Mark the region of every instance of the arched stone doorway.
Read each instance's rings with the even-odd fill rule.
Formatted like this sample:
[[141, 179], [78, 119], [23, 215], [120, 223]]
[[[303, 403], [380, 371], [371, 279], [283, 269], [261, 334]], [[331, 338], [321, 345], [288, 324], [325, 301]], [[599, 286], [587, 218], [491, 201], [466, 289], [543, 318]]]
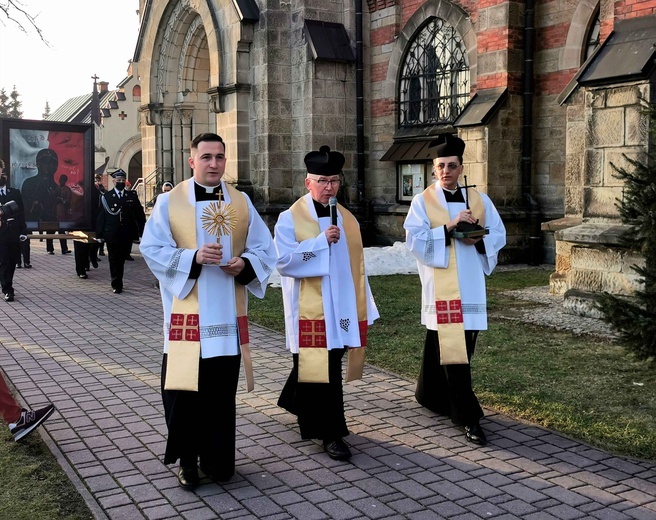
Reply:
[[133, 66], [137, 68], [142, 87], [141, 126], [143, 157], [143, 177], [156, 170], [161, 180], [171, 180], [176, 184], [190, 177], [191, 171], [188, 164], [189, 144], [193, 136], [203, 132], [219, 130], [226, 143], [226, 153], [230, 159], [226, 171], [227, 180], [238, 180], [242, 187], [250, 185], [249, 122], [250, 69], [248, 55], [253, 32], [252, 21], [243, 21], [231, 1], [208, 2], [197, 0], [174, 0], [167, 2], [150, 2], [143, 18], [143, 24]]
[[143, 152], [139, 151], [130, 159], [128, 167], [128, 179], [133, 187], [142, 175], [142, 153]]

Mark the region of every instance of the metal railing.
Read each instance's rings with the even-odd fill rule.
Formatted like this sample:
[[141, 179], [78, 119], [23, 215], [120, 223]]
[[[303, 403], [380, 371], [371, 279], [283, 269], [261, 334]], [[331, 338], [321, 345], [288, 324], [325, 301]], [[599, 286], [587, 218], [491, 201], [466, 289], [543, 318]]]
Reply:
[[147, 211], [153, 207], [157, 196], [161, 193], [161, 189], [164, 182], [164, 170], [161, 168], [157, 168], [146, 176], [144, 177], [140, 177], [135, 183], [132, 189], [137, 192], [139, 199], [144, 202], [144, 206]]

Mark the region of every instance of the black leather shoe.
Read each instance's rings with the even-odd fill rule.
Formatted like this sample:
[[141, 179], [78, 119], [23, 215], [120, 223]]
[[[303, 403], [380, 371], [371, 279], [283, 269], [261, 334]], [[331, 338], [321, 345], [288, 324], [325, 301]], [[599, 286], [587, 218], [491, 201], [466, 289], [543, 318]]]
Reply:
[[64, 252], [63, 250], [61, 254], [64, 255], [71, 254], [71, 251], [69, 250], [65, 250]]
[[468, 441], [478, 445], [484, 445], [488, 442], [484, 431], [479, 424], [476, 424], [471, 426], [465, 426], [465, 434]]
[[98, 261], [95, 259], [90, 259], [91, 264], [95, 270], [96, 269], [98, 268]]
[[186, 467], [180, 466], [178, 473], [178, 478], [179, 484], [182, 488], [186, 489], [191, 490], [198, 486], [200, 482], [197, 466], [193, 465], [193, 466]]
[[17, 269], [21, 269], [22, 267], [22, 265], [21, 264], [17, 264], [16, 267]]
[[48, 251], [47, 254], [52, 255], [56, 254], [53, 252], [55, 251]]
[[88, 275], [86, 274], [82, 274], [77, 276], [82, 279], [87, 279], [88, 277]]
[[127, 261], [134, 261], [134, 258], [132, 256], [128, 256], [124, 259]]
[[5, 294], [4, 298], [6, 302], [13, 302], [14, 300], [14, 294], [12, 293], [9, 293]]
[[122, 293], [122, 289], [113, 289], [113, 293], [118, 294]]
[[342, 439], [338, 439], [330, 441], [324, 441], [323, 444], [324, 451], [334, 460], [348, 460], [352, 455], [350, 450], [346, 444]]
[[32, 265], [28, 263], [25, 263], [24, 266], [27, 270], [28, 269], [32, 268]]

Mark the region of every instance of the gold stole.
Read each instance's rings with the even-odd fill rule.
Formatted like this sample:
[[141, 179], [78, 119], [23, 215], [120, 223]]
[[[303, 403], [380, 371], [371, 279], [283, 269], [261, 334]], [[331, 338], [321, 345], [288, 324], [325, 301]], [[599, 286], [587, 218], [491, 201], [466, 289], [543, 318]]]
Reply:
[[[299, 357], [298, 382], [329, 383], [327, 338], [323, 303], [321, 277], [307, 277], [300, 280], [299, 299]], [[338, 209], [342, 219], [349, 252], [351, 272], [354, 283], [361, 348], [349, 348], [346, 382], [362, 378], [368, 327], [366, 286], [364, 272], [364, 257], [361, 237], [357, 220], [347, 209], [338, 203]], [[320, 232], [318, 221], [314, 220], [310, 214], [306, 197], [301, 197], [290, 209], [294, 222], [296, 239], [299, 243], [305, 240], [317, 237]]]
[[[196, 280], [190, 293], [183, 300], [173, 297], [165, 390], [175, 390], [198, 391], [198, 376], [200, 353], [200, 338], [198, 284]], [[196, 226], [196, 207], [189, 203], [189, 186], [193, 184], [194, 180], [178, 184], [169, 194], [169, 221], [172, 234], [178, 248], [197, 249]], [[245, 370], [248, 392], [254, 388], [252, 365], [249, 346], [246, 287], [234, 281], [237, 321], [239, 340]], [[230, 185], [224, 185], [230, 198], [230, 204], [236, 211], [236, 226], [231, 235], [233, 256], [240, 256], [244, 251], [248, 226], [248, 207], [245, 197]]]
[[[454, 238], [451, 238], [452, 243], [449, 248], [449, 260], [446, 269], [434, 269], [434, 290], [440, 353], [440, 365], [469, 364], [466, 348], [464, 330], [463, 312], [459, 286], [457, 265]], [[427, 214], [432, 228], [441, 227], [448, 223], [451, 219], [448, 209], [441, 204], [437, 194], [438, 189], [443, 188], [437, 183], [424, 190], [423, 195]], [[470, 208], [474, 216], [479, 219], [479, 225], [485, 226], [485, 210], [482, 197], [478, 191], [468, 188], [468, 197]]]

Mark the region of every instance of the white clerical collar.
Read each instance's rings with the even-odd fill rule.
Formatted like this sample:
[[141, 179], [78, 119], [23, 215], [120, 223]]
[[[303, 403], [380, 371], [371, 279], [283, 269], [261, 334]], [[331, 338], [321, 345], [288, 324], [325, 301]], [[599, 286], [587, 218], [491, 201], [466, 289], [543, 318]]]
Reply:
[[217, 184], [219, 185], [209, 187], [197, 182], [198, 181], [194, 181], [197, 185], [205, 189], [206, 193], [213, 194], [215, 189], [221, 186], [221, 183]]
[[459, 186], [452, 190], [444, 187], [440, 185], [440, 186], [443, 190], [448, 192], [452, 194], [452, 195], [456, 193], [460, 188]]

